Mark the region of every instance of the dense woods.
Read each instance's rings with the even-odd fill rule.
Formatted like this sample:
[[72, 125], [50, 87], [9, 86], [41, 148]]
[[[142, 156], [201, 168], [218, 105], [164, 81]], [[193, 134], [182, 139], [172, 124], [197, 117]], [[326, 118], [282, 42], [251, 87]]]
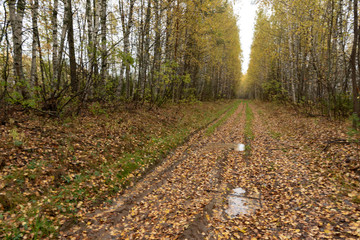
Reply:
[[1, 25], [0, 38], [0, 70], [1, 74], [0, 95], [2, 110], [6, 110], [9, 104], [17, 104], [40, 111], [58, 115], [67, 106], [75, 106], [79, 109], [82, 103], [90, 101], [114, 101], [159, 104], [168, 101], [176, 102], [186, 100], [210, 100], [222, 98], [233, 98], [236, 86], [241, 74], [241, 53], [238, 29], [231, 2], [221, 0], [212, 1], [166, 0], [122, 0], [118, 1], [100, 0], [9, 0], [4, 3], [0, 12]]
[[[258, 4], [258, 9], [248, 71], [242, 75], [240, 35], [234, 6], [246, 0], [0, 0], [0, 239], [274, 239], [360, 239], [360, 49], [359, 0], [252, 0], [251, 4]], [[264, 101], [232, 99], [240, 96]], [[253, 21], [243, 14], [242, 21]], [[352, 115], [353, 128], [348, 119]]]
[[358, 0], [300, 0], [282, 1], [272, 0], [270, 1], [261, 1], [262, 8], [258, 11], [250, 63], [248, 72], [242, 83], [244, 88], [243, 94], [253, 97], [270, 100], [289, 101], [303, 106], [310, 110], [321, 109], [322, 113], [332, 117], [348, 116], [354, 112], [359, 116], [360, 108], [359, 88], [360, 44], [358, 18]]

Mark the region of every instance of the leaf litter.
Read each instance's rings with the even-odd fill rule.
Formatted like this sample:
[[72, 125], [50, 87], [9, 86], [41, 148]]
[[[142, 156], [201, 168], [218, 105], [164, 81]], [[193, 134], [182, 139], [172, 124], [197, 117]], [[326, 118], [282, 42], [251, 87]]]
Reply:
[[173, 105], [162, 108], [155, 108], [149, 111], [145, 107], [131, 110], [124, 107], [105, 106], [100, 113], [85, 112], [79, 116], [56, 119], [51, 119], [30, 114], [15, 112], [8, 124], [0, 126], [0, 238], [11, 238], [37, 239], [56, 238], [59, 232], [68, 229], [75, 224], [89, 212], [96, 211], [99, 207], [108, 205], [116, 195], [121, 194], [127, 186], [130, 186], [175, 147], [185, 141], [187, 136], [206, 126], [212, 119], [216, 119], [233, 105], [230, 101], [213, 103], [201, 103]]
[[[347, 124], [329, 121], [322, 118], [310, 118], [297, 114], [293, 110], [265, 103], [252, 102], [246, 103], [242, 102], [228, 118], [222, 120], [210, 136], [205, 129], [192, 135], [185, 144], [174, 150], [160, 165], [113, 200], [113, 204], [91, 209], [84, 208], [77, 217], [75, 225], [61, 231], [61, 239], [321, 239], [356, 239], [360, 238], [359, 147], [355, 141], [348, 141]], [[226, 211], [229, 207], [228, 198], [235, 194], [231, 189], [242, 188], [251, 199], [259, 199], [256, 210], [234, 216], [229, 215]], [[237, 143], [246, 142], [245, 152], [234, 151]], [[77, 201], [77, 207], [82, 207], [83, 201]], [[249, 111], [253, 112], [252, 117], [248, 117]]]
[[[191, 138], [188, 143], [178, 149], [150, 174], [130, 189], [107, 210], [101, 210], [84, 218], [83, 224], [63, 234], [63, 238], [116, 239], [317, 239], [321, 238], [338, 239], [358, 239], [360, 235], [360, 204], [356, 200], [359, 195], [359, 174], [355, 171], [359, 160], [358, 148], [357, 144], [332, 145], [323, 151], [324, 147], [332, 139], [346, 139], [346, 127], [324, 119], [314, 119], [295, 114], [290, 110], [263, 103], [252, 103], [248, 104], [253, 116], [246, 119], [246, 104], [242, 103], [233, 114], [210, 137], [200, 132]], [[234, 195], [241, 196], [256, 200], [254, 210], [233, 216], [228, 214], [229, 204], [228, 199]], [[246, 142], [250, 143], [244, 153], [235, 151], [233, 143]], [[241, 188], [241, 192], [232, 192], [237, 188]], [[245, 140], [244, 134], [252, 137]], [[244, 129], [250, 133], [245, 134]]]

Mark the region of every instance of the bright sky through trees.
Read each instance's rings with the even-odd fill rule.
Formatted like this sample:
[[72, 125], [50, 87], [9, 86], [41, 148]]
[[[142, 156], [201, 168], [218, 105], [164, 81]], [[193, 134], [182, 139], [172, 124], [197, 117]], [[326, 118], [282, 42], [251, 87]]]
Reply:
[[255, 20], [257, 6], [254, 4], [252, 4], [253, 0], [237, 0], [235, 2], [234, 13], [238, 15], [238, 23], [240, 30], [240, 37], [241, 45], [243, 53], [243, 59], [242, 70], [245, 75], [249, 64], [251, 47], [253, 35]]

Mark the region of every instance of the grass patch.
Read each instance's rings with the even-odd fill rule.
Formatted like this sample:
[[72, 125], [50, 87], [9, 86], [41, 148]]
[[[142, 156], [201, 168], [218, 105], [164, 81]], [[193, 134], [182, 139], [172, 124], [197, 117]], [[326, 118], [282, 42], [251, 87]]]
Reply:
[[270, 131], [269, 132], [270, 136], [274, 139], [279, 140], [281, 137], [281, 133], [280, 132]]
[[252, 131], [252, 123], [254, 116], [252, 111], [247, 102], [246, 105], [246, 111], [245, 109], [246, 116], [245, 129], [244, 133], [246, 141], [247, 140], [252, 140], [254, 137], [254, 135]]
[[205, 134], [209, 136], [209, 135], [213, 134], [216, 129], [220, 126], [232, 115], [233, 115], [236, 110], [241, 102], [240, 100], [236, 101], [228, 108], [229, 109], [223, 110], [225, 111], [218, 116], [222, 116], [220, 115], [224, 113], [226, 114], [219, 120], [208, 128], [205, 132]]
[[254, 116], [252, 110], [249, 106], [248, 102], [246, 102], [245, 115], [246, 113], [245, 119], [245, 123], [244, 136], [246, 144], [245, 150], [245, 154], [246, 156], [250, 156], [251, 154], [251, 140], [255, 139], [254, 138], [254, 134], [252, 130], [252, 124]]

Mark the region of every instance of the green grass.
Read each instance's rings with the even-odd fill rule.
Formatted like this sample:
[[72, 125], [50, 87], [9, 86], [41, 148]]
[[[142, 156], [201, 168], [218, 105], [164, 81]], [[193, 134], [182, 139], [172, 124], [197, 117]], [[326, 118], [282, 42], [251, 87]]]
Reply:
[[281, 133], [280, 132], [270, 131], [269, 132], [270, 136], [275, 139], [278, 140], [281, 138]]
[[229, 108], [224, 111], [225, 112], [226, 112], [224, 116], [219, 120], [208, 128], [205, 132], [205, 134], [209, 136], [209, 135], [213, 134], [216, 129], [224, 123], [225, 123], [228, 118], [232, 115], [233, 115], [236, 110], [241, 102], [240, 99], [239, 101], [235, 101]]
[[254, 138], [254, 134], [252, 130], [253, 120], [254, 116], [252, 111], [250, 107], [249, 106], [248, 102], [246, 102], [246, 107], [245, 112], [246, 116], [245, 117], [245, 121], [244, 136], [246, 144], [245, 149], [245, 154], [246, 156], [250, 156], [251, 154], [251, 142]]
[[246, 141], [247, 140], [251, 140], [255, 137], [254, 136], [252, 129], [252, 124], [254, 116], [252, 111], [247, 102], [246, 105], [246, 111], [245, 109], [246, 117], [245, 128], [244, 133]]

